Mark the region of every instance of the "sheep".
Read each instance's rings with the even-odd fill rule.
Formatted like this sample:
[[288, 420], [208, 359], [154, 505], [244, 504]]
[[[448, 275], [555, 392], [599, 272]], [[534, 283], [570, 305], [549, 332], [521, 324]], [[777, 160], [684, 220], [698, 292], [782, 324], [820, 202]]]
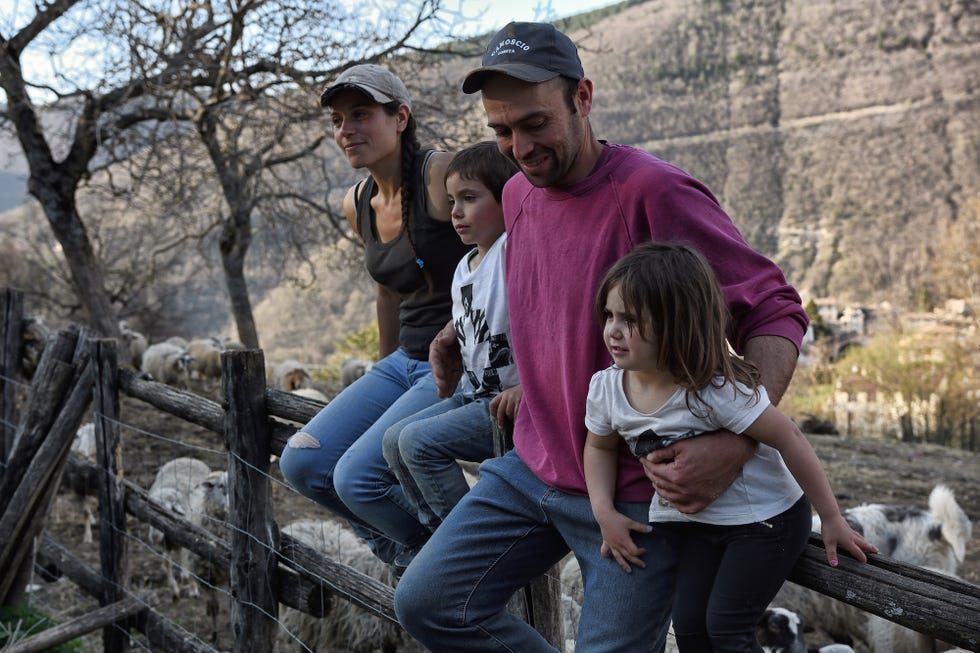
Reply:
[[221, 345], [220, 340], [213, 338], [197, 338], [187, 342], [186, 351], [191, 355], [190, 372], [192, 378], [209, 379], [221, 379]]
[[765, 611], [756, 628], [756, 635], [757, 641], [765, 653], [855, 653], [850, 646], [843, 644], [831, 644], [816, 648], [808, 648], [805, 642], [804, 633], [814, 631], [802, 618], [799, 614], [781, 607], [770, 607]]
[[[69, 454], [72, 459], [71, 464], [66, 464], [61, 486], [70, 490], [70, 510], [73, 515], [79, 512], [84, 513], [84, 522], [83, 543], [93, 543], [93, 527], [97, 522], [95, 515], [98, 505], [97, 495], [100, 472], [99, 468], [95, 466], [97, 462], [97, 455], [94, 423], [88, 422], [79, 427], [71, 444]], [[60, 519], [61, 508], [57, 511]]]
[[770, 607], [764, 613], [756, 627], [756, 638], [765, 653], [808, 653], [804, 637], [805, 632], [812, 631], [797, 613], [778, 607]]
[[[280, 623], [282, 627], [280, 651], [295, 646], [299, 650], [312, 650], [321, 653], [343, 652], [366, 653], [381, 650], [416, 651], [424, 650], [396, 625], [341, 599], [336, 599], [328, 614], [320, 619], [283, 605], [280, 610]], [[389, 566], [377, 558], [364, 543], [348, 528], [334, 520], [299, 519], [284, 526], [280, 531], [323, 553], [332, 560], [349, 566], [386, 584], [392, 584], [393, 580]], [[297, 639], [302, 645], [295, 645]]]
[[23, 339], [21, 358], [21, 367], [26, 379], [32, 379], [40, 362], [43, 352], [51, 333], [41, 317], [37, 316], [25, 316], [22, 329]]
[[[943, 485], [937, 485], [930, 494], [928, 511], [917, 507], [876, 504], [865, 504], [844, 511], [845, 518], [854, 529], [862, 533], [867, 540], [877, 546], [881, 555], [948, 575], [955, 575], [958, 565], [964, 558], [966, 546], [972, 531], [972, 524], [957, 503], [951, 490]], [[929, 637], [792, 583], [785, 583], [772, 603], [806, 614], [811, 624], [838, 640], [849, 641], [859, 650], [895, 653], [933, 652], [934, 642]], [[815, 516], [813, 529], [819, 531], [819, 520]]]
[[297, 389], [311, 386], [312, 380], [306, 366], [298, 361], [292, 359], [288, 359], [278, 364], [275, 368], [272, 380], [272, 387], [280, 389], [289, 392]]
[[293, 389], [290, 393], [306, 398], [315, 400], [325, 404], [329, 402], [329, 399], [321, 392], [315, 388], [307, 387]]
[[[189, 519], [193, 512], [200, 509], [202, 496], [195, 489], [208, 479], [212, 471], [207, 464], [195, 458], [181, 457], [167, 462], [159, 468], [148, 493], [148, 499], [182, 519]], [[174, 542], [170, 541], [157, 529], [150, 527], [147, 539], [152, 543], [158, 545], [162, 542], [166, 551], [166, 577], [172, 592], [172, 598], [175, 600], [181, 597], [181, 587], [173, 571], [174, 562], [170, 554], [179, 547]], [[186, 583], [190, 580], [189, 552], [180, 546], [179, 552], [180, 580]], [[200, 596], [196, 583], [190, 583], [186, 589], [191, 596]], [[197, 502], [192, 509], [192, 493]]]
[[181, 336], [172, 336], [167, 338], [164, 342], [177, 346], [185, 350], [188, 344], [188, 340]]
[[141, 371], [157, 381], [170, 385], [175, 385], [186, 388], [189, 386], [190, 368], [192, 357], [185, 349], [168, 342], [163, 342], [150, 345], [143, 354], [141, 366]]
[[125, 320], [119, 321], [120, 339], [122, 346], [120, 357], [122, 361], [136, 369], [140, 369], [143, 355], [148, 346], [148, 342], [146, 336], [139, 332], [131, 328]]
[[347, 387], [370, 370], [374, 363], [366, 360], [353, 358], [344, 361], [342, 365], [340, 375], [342, 387]]
[[244, 344], [237, 340], [227, 337], [220, 338], [222, 350], [243, 350], [247, 349]]
[[[228, 530], [226, 526], [229, 514], [228, 475], [226, 471], [211, 471], [207, 477], [192, 488], [189, 497], [189, 520], [196, 525], [204, 527], [227, 540]], [[223, 564], [215, 564], [209, 561], [195, 556], [192, 562], [193, 576], [204, 586], [207, 594], [206, 613], [212, 620], [212, 644], [216, 644], [218, 637], [218, 619], [220, 611], [217, 588], [227, 583], [229, 579], [229, 569]]]

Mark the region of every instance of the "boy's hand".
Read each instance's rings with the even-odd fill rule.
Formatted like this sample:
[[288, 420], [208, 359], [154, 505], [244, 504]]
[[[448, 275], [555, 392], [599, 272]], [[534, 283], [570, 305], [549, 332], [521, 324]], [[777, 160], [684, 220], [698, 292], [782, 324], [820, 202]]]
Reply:
[[828, 563], [835, 568], [838, 564], [837, 550], [838, 546], [849, 553], [857, 560], [864, 564], [867, 560], [865, 553], [878, 553], [877, 547], [865, 540], [862, 535], [853, 530], [840, 514], [826, 521], [821, 517], [821, 536], [825, 546]]
[[603, 536], [601, 551], [603, 557], [612, 557], [622, 569], [628, 573], [632, 571], [631, 565], [644, 569], [645, 564], [640, 557], [647, 552], [645, 548], [638, 547], [632, 538], [631, 532], [648, 533], [651, 528], [648, 524], [635, 521], [617, 511], [611, 511], [601, 517], [596, 516]]
[[520, 384], [504, 390], [491, 400], [489, 407], [491, 417], [498, 425], [513, 424], [522, 398], [522, 390]]

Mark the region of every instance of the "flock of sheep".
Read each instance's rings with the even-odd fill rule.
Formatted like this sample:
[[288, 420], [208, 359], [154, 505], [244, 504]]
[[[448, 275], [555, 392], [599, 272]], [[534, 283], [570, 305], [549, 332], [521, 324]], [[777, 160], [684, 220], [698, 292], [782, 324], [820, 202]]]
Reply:
[[[226, 350], [245, 348], [236, 340], [215, 337], [187, 339], [174, 337], [150, 345], [145, 336], [122, 321], [120, 325], [120, 340], [123, 352], [122, 360], [155, 381], [185, 389], [189, 387], [191, 379], [219, 380], [221, 375], [221, 353]], [[327, 397], [313, 386], [313, 381], [308, 366], [294, 359], [287, 359], [280, 362], [273, 367], [269, 376], [269, 387], [291, 392], [327, 403]], [[368, 371], [373, 363], [360, 359], [348, 359], [342, 365], [339, 377], [344, 388]]]
[[[932, 653], [940, 649], [930, 638], [797, 585], [786, 582], [758, 627], [758, 639], [767, 653], [842, 653], [847, 652]], [[972, 533], [972, 524], [947, 487], [938, 484], [930, 495], [927, 508], [867, 503], [844, 511], [848, 521], [886, 556], [954, 577]], [[412, 652], [423, 650], [394, 624], [343, 601], [319, 619], [284, 606], [279, 614], [281, 650], [352, 651], [396, 650]], [[226, 537], [228, 508], [227, 476], [195, 458], [173, 459], [160, 467], [149, 490], [149, 498], [174, 515]], [[394, 582], [387, 565], [379, 561], [350, 529], [334, 520], [301, 519], [283, 526], [280, 530], [335, 560], [391, 586]], [[199, 584], [208, 589], [208, 612], [215, 619], [218, 611], [216, 586], [227, 583], [227, 570], [215, 569], [166, 541], [162, 534], [151, 528], [147, 539], [161, 550], [166, 583], [174, 600], [200, 596]], [[575, 557], [569, 555], [561, 566], [562, 608], [565, 632], [571, 638], [576, 631], [583, 595], [582, 580]], [[815, 628], [840, 643], [817, 648], [807, 647], [805, 634]], [[78, 441], [90, 439], [90, 426], [80, 429]], [[567, 640], [565, 651], [574, 651], [574, 639]], [[667, 652], [677, 650], [669, 639]], [[813, 529], [819, 531], [819, 521], [815, 519]]]

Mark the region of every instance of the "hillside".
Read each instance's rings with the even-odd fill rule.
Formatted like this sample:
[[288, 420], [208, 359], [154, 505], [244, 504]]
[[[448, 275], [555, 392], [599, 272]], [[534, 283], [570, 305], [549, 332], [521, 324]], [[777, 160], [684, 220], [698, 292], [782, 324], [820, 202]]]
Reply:
[[630, 7], [573, 34], [580, 47], [586, 72], [594, 80], [596, 97], [592, 123], [601, 138], [635, 144], [694, 173], [711, 187], [753, 245], [776, 257], [803, 294], [864, 301], [885, 300], [910, 306], [918, 285], [928, 278], [934, 234], [957, 219], [971, 219], [961, 210], [965, 202], [980, 195], [980, 8], [975, 3], [823, 1], [703, 2], [654, 0]]
[[[949, 243], [962, 248], [964, 240], [943, 239], [948, 228], [980, 223], [980, 6], [976, 2], [780, 0], [739, 1], [631, 0], [567, 22], [596, 91], [591, 123], [600, 138], [636, 145], [686, 169], [709, 185], [751, 243], [778, 261], [804, 298], [834, 296], [841, 301], [888, 302], [899, 308], [917, 309], [933, 284], [935, 261], [947, 258]], [[298, 345], [322, 352], [329, 348], [306, 337], [319, 331], [326, 343], [341, 336], [322, 329], [324, 315], [342, 307], [346, 318], [329, 322], [357, 329], [370, 321], [374, 308], [369, 285], [322, 271], [320, 284], [311, 291], [289, 287], [267, 292], [282, 274], [259, 253], [253, 259], [256, 309], [264, 349], [275, 350], [289, 331], [289, 356]], [[479, 58], [449, 61], [407, 79], [416, 102], [423, 141], [454, 147], [490, 136], [477, 97], [459, 94], [459, 79]], [[230, 322], [217, 268], [212, 277], [192, 290], [203, 294], [198, 301], [186, 298], [189, 332], [228, 330]], [[331, 143], [323, 151], [341, 189], [355, 177]], [[432, 112], [436, 97], [450, 97], [468, 118], [454, 122]], [[281, 324], [285, 314], [304, 322], [297, 328]], [[358, 286], [356, 301], [348, 296], [351, 287]], [[980, 284], [975, 275], [962, 283]]]

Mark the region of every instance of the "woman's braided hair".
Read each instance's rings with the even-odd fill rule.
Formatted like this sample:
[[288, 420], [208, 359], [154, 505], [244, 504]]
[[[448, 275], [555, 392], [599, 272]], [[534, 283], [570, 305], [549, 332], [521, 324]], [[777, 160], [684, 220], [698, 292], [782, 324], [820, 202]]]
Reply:
[[[410, 217], [414, 188], [413, 166], [416, 156], [421, 148], [417, 135], [417, 125], [414, 115], [410, 114], [405, 128], [401, 135], [401, 202], [402, 224], [417, 264], [425, 279], [429, 292], [433, 291], [433, 281], [415, 245], [411, 230]], [[381, 105], [388, 115], [395, 115], [401, 103], [395, 101]], [[422, 192], [426, 192], [423, 187]]]

